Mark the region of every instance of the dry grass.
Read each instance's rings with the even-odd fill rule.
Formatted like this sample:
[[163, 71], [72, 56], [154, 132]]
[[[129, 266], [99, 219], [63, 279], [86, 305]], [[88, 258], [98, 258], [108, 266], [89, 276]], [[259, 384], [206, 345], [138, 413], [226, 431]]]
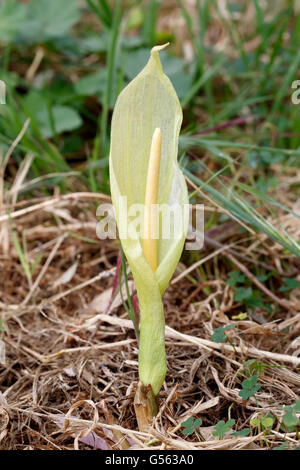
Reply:
[[[138, 432], [133, 409], [133, 398], [137, 381], [137, 346], [131, 322], [127, 318], [120, 300], [116, 299], [112, 308], [107, 313], [119, 245], [114, 241], [101, 241], [96, 238], [93, 195], [78, 194], [29, 202], [25, 207], [11, 207], [12, 226], [20, 241], [26, 239], [26, 256], [30, 263], [40, 254], [40, 264], [30, 279], [26, 277], [11, 236], [11, 230], [4, 216], [8, 209], [3, 207], [2, 228], [7, 230], [5, 239], [10, 251], [1, 255], [0, 313], [4, 330], [1, 334], [2, 353], [0, 373], [1, 407], [0, 436], [2, 449], [58, 449], [83, 448], [98, 435], [97, 446], [115, 449], [133, 447], [159, 449], [222, 449], [265, 448], [266, 439], [270, 447], [287, 439], [293, 447], [297, 441], [295, 433], [285, 435], [280, 429], [282, 406], [294, 403], [298, 396], [300, 379], [297, 373], [300, 364], [298, 335], [300, 322], [299, 307], [299, 293], [295, 292], [286, 308], [281, 307], [271, 321], [260, 322], [259, 317], [236, 322], [237, 328], [228, 331], [229, 340], [235, 345], [215, 343], [210, 339], [214, 328], [232, 323], [231, 317], [239, 312], [239, 306], [234, 302], [232, 288], [226, 284], [225, 252], [210, 257], [205, 266], [211, 277], [204, 283], [196, 266], [193, 272], [194, 278], [184, 275], [169, 287], [164, 299], [167, 326], [166, 343], [169, 370], [160, 397], [160, 412], [149, 434]], [[232, 417], [236, 419], [236, 430], [249, 426], [250, 419], [261, 413], [271, 412], [279, 418], [267, 438], [261, 433], [243, 437], [228, 437], [219, 441], [212, 433], [213, 427], [220, 419], [227, 419], [230, 404]], [[262, 389], [245, 403], [239, 397], [243, 376], [239, 375], [245, 360], [255, 358], [269, 365], [260, 379]], [[196, 436], [184, 437], [179, 424], [189, 416], [200, 416], [204, 422], [200, 430], [206, 441], [200, 441]], [[247, 249], [247, 256], [255, 259], [255, 250]], [[219, 277], [212, 275], [218, 263]], [[178, 268], [183, 272], [187, 268], [182, 262]], [[213, 255], [215, 249], [206, 247], [206, 251]]]

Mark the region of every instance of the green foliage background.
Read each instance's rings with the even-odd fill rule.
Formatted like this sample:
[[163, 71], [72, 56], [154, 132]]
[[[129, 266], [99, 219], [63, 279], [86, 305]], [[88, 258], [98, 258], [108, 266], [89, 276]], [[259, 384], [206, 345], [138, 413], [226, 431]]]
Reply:
[[[32, 183], [22, 188], [23, 198], [29, 197], [33, 189], [47, 194], [58, 184], [63, 192], [73, 190], [74, 178], [92, 191], [109, 192], [108, 161], [111, 111], [119, 92], [145, 65], [151, 46], [169, 41], [171, 46], [161, 54], [164, 70], [174, 84], [184, 111], [184, 121], [180, 142], [181, 163], [187, 176], [222, 207], [257, 231], [262, 231], [289, 251], [300, 256], [299, 244], [259, 212], [262, 206], [276, 219], [276, 208], [287, 211], [291, 210], [270, 197], [267, 192], [275, 188], [278, 182], [272, 171], [272, 164], [281, 164], [284, 171], [290, 167], [300, 167], [299, 108], [291, 102], [292, 82], [300, 75], [300, 11], [296, 1], [266, 2], [257, 0], [235, 2], [226, 1], [226, 12], [217, 0], [196, 0], [193, 15], [183, 0], [164, 2], [157, 0], [140, 1], [70, 0], [62, 5], [60, 0], [31, 0], [27, 1], [3, 0], [0, 4], [0, 78], [7, 86], [6, 105], [0, 105], [0, 136], [1, 152], [3, 156], [29, 117], [31, 124], [14, 154], [14, 163], [19, 166], [27, 153], [34, 156], [31, 168]], [[172, 16], [180, 17], [185, 26], [188, 44], [193, 50], [192, 60], [187, 61], [172, 23]], [[231, 47], [221, 48], [208, 38], [215, 25], [221, 28]], [[253, 23], [249, 29], [244, 17], [250, 7], [254, 10]], [[162, 17], [169, 18], [170, 26], [163, 28], [159, 24]], [[292, 187], [296, 201], [299, 184]], [[36, 180], [42, 174], [45, 178]]]

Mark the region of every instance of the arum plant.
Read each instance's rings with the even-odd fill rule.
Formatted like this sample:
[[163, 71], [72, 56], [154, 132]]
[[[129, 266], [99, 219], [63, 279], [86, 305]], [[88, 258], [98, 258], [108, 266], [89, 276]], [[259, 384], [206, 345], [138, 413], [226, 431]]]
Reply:
[[[182, 112], [177, 95], [168, 77], [164, 74], [158, 52], [166, 46], [157, 46], [152, 49], [147, 65], [128, 85], [118, 97], [112, 117], [110, 158], [110, 181], [112, 198], [121, 244], [127, 259], [135, 282], [140, 310], [138, 330], [139, 342], [139, 383], [135, 399], [135, 407], [139, 428], [146, 429], [151, 419], [157, 412], [157, 397], [164, 381], [167, 369], [165, 347], [165, 323], [162, 297], [172, 276], [181, 255], [188, 227], [188, 195], [185, 180], [177, 162], [178, 140], [182, 119]], [[137, 224], [137, 208], [140, 216]]]

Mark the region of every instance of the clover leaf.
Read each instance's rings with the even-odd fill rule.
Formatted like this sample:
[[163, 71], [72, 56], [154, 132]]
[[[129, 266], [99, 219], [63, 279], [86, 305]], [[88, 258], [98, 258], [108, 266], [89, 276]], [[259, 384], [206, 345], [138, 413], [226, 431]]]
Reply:
[[242, 390], [240, 390], [239, 395], [243, 400], [246, 400], [255, 395], [256, 392], [261, 388], [261, 384], [257, 384], [258, 378], [255, 374], [251, 378], [247, 379], [245, 379], [242, 383]]
[[224, 437], [226, 432], [230, 431], [232, 427], [235, 423], [235, 419], [231, 419], [226, 422], [223, 420], [219, 421], [215, 426], [213, 434], [214, 436], [218, 436], [221, 440]]
[[212, 336], [211, 335], [211, 340], [218, 343], [222, 343], [226, 342], [227, 338], [226, 334], [224, 332], [235, 327], [235, 324], [232, 324], [214, 329], [214, 332]]
[[188, 436], [193, 434], [196, 430], [196, 429], [202, 425], [202, 419], [200, 418], [194, 419], [192, 416], [185, 421], [181, 423], [181, 426], [184, 428], [183, 431], [182, 431], [184, 435]]
[[289, 291], [300, 287], [300, 282], [295, 279], [291, 278], [284, 278], [284, 285], [280, 287], [279, 291], [284, 292]]

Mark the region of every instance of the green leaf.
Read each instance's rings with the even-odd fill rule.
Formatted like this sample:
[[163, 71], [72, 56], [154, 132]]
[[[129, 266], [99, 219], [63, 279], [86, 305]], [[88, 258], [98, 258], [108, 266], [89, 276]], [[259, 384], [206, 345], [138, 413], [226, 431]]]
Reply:
[[80, 18], [79, 4], [77, 0], [69, 0], [62, 5], [61, 0], [32, 0], [28, 6], [27, 20], [23, 25], [19, 32], [21, 38], [33, 43], [39, 43], [48, 40], [64, 36], [74, 24], [78, 22]]
[[288, 444], [288, 442], [286, 441], [284, 442], [278, 446], [277, 447], [273, 447], [272, 450], [285, 450], [287, 448]]
[[[75, 84], [74, 88], [76, 93], [83, 96], [87, 96], [96, 95], [100, 97], [102, 102], [102, 99], [106, 89], [107, 71], [104, 67], [102, 69], [95, 73], [83, 77]], [[109, 106], [113, 106], [115, 99], [115, 95], [117, 87], [117, 76], [114, 76], [113, 80], [112, 87], [113, 92], [111, 94]]]
[[296, 426], [299, 424], [299, 419], [293, 411], [288, 411], [283, 417], [283, 422], [287, 427], [291, 427]]
[[244, 301], [244, 300], [248, 299], [252, 296], [253, 292], [251, 287], [246, 288], [242, 287], [240, 287], [235, 289], [234, 298], [235, 301], [240, 302]]
[[211, 335], [211, 340], [217, 343], [223, 343], [227, 341], [227, 337], [225, 333], [225, 331], [231, 329], [235, 327], [235, 324], [232, 324], [214, 329], [214, 332], [212, 336]]
[[0, 41], [12, 41], [16, 36], [19, 30], [22, 26], [26, 18], [27, 10], [27, 5], [25, 5], [16, 0], [3, 0], [0, 5]]
[[272, 428], [272, 427], [274, 423], [274, 419], [272, 417], [268, 416], [267, 416], [265, 417], [261, 420], [262, 427], [263, 426], [265, 428]]
[[216, 425], [212, 434], [215, 436], [218, 436], [221, 440], [225, 435], [225, 433], [231, 430], [231, 428], [235, 423], [235, 419], [231, 419], [226, 422], [223, 420], [219, 421]]
[[[259, 177], [256, 182], [255, 184], [258, 190], [261, 194], [257, 194], [261, 197], [264, 195], [265, 195], [269, 188], [274, 187], [278, 184], [278, 182], [277, 178], [268, 178], [266, 179], [262, 177]], [[247, 190], [252, 192], [252, 189], [245, 185], [242, 186], [245, 188], [247, 188]]]
[[255, 359], [248, 359], [243, 365], [242, 373], [243, 373], [249, 377], [253, 376], [253, 375], [257, 376], [264, 375], [265, 368], [270, 366], [260, 361], [256, 361]]
[[94, 73], [86, 76], [77, 81], [74, 87], [76, 92], [80, 95], [87, 96], [103, 93], [105, 89], [106, 70], [102, 69]]
[[250, 422], [251, 427], [258, 427], [260, 424], [260, 419], [256, 417], [256, 418], [251, 419]]
[[36, 117], [40, 127], [40, 129], [44, 137], [48, 138], [52, 137], [56, 134], [60, 134], [67, 131], [71, 131], [78, 128], [82, 125], [82, 120], [80, 116], [77, 111], [70, 107], [66, 106], [55, 105], [52, 109], [52, 113], [54, 124], [54, 129], [52, 128], [49, 111], [48, 113], [46, 109], [38, 113]]
[[266, 275], [258, 275], [260, 276], [256, 276], [257, 280], [261, 281], [259, 282], [264, 282], [268, 280], [268, 276]]
[[194, 420], [192, 416], [190, 417], [185, 421], [181, 423], [181, 426], [184, 427], [191, 427], [193, 424]]
[[297, 400], [293, 406], [293, 408], [296, 413], [300, 413], [300, 400]]
[[239, 283], [244, 283], [245, 279], [245, 276], [239, 271], [232, 271], [228, 273], [229, 277], [229, 278], [226, 283], [231, 286], [234, 286]]
[[[256, 308], [261, 307], [261, 309], [264, 305], [263, 302], [261, 298], [261, 294], [260, 292], [255, 290], [255, 291], [252, 292], [252, 295], [244, 300], [245, 305], [249, 308]], [[265, 307], [267, 307], [266, 305]]]
[[202, 420], [201, 418], [197, 418], [194, 423], [194, 428], [198, 428], [199, 427], [202, 425]]
[[50, 138], [57, 134], [76, 129], [82, 125], [82, 119], [77, 111], [69, 106], [61, 105], [56, 105], [51, 106], [47, 101], [47, 98], [40, 93], [33, 91], [26, 96], [23, 100], [23, 106], [26, 114], [34, 121], [43, 137]]
[[250, 379], [245, 379], [242, 383], [242, 390], [240, 390], [239, 395], [243, 400], [247, 400], [252, 396], [254, 396], [257, 391], [261, 388], [261, 385], [256, 385], [258, 380], [258, 376], [253, 375]]
[[188, 436], [193, 434], [194, 432], [194, 428], [192, 427], [187, 427], [182, 431], [184, 435]]
[[252, 419], [251, 419], [250, 423], [251, 427], [255, 427], [260, 428], [264, 431], [266, 432], [272, 428], [275, 421], [275, 419], [273, 415], [269, 413], [266, 415], [265, 416], [260, 413], [259, 413], [257, 417]]
[[187, 420], [181, 423], [181, 426], [185, 428], [183, 431], [182, 431], [184, 435], [192, 435], [195, 431], [196, 429], [202, 425], [202, 419], [200, 418], [194, 419], [193, 417], [189, 417]]
[[81, 54], [85, 55], [93, 53], [103, 53], [107, 51], [108, 45], [108, 35], [104, 33], [100, 35], [97, 33], [98, 34], [89, 35], [88, 37], [82, 38], [79, 45]]
[[280, 287], [279, 291], [280, 290], [282, 292], [289, 291], [300, 287], [300, 282], [295, 279], [291, 278], [284, 278], [284, 285]]
[[[271, 165], [273, 163], [277, 163], [283, 160], [284, 156], [279, 150], [275, 155], [270, 152], [266, 150], [262, 150], [258, 152], [257, 151], [253, 151], [249, 152], [247, 157], [248, 159], [248, 163], [251, 168], [257, 168], [259, 164], [260, 164], [267, 167]], [[269, 189], [265, 185], [265, 190]]]

